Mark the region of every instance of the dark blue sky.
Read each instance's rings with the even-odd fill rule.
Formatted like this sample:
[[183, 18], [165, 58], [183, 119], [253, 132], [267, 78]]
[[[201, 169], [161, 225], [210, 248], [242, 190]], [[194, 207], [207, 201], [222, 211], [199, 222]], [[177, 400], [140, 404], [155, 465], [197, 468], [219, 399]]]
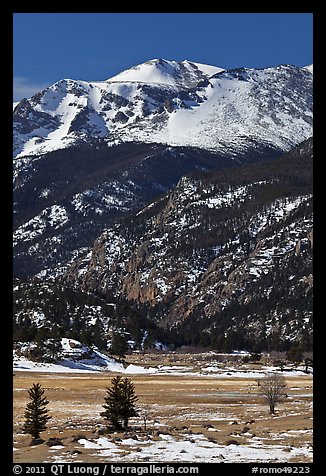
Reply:
[[154, 58], [161, 58], [180, 61], [187, 60], [219, 66], [224, 68], [245, 67], [266, 67], [286, 63], [304, 66], [313, 62], [312, 53], [312, 14], [302, 13], [15, 13], [14, 21], [14, 100], [28, 97], [45, 87], [63, 78], [91, 80], [104, 80], [127, 68]]

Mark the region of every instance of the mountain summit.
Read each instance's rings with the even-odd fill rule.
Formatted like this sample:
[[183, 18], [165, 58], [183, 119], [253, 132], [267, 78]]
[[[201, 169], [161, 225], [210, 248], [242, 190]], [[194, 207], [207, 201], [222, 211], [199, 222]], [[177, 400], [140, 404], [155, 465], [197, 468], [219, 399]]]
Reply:
[[188, 86], [189, 87], [196, 85], [200, 81], [209, 77], [218, 72], [224, 71], [223, 68], [192, 62], [186, 60], [181, 62], [171, 61], [163, 59], [153, 59], [149, 61], [122, 72], [115, 76], [107, 80], [110, 82], [122, 82], [127, 81], [172, 85]]
[[312, 135], [312, 68], [283, 65], [264, 69], [242, 68], [227, 70], [218, 67], [187, 61], [180, 62], [154, 59], [122, 72], [106, 81], [88, 82], [79, 80], [63, 79], [30, 98], [21, 100], [14, 110], [14, 157], [44, 154], [56, 150], [87, 143], [96, 138], [102, 139], [109, 145], [126, 142], [157, 143], [179, 146], [196, 147], [225, 154], [237, 155], [239, 151], [245, 152], [257, 146], [286, 151]]

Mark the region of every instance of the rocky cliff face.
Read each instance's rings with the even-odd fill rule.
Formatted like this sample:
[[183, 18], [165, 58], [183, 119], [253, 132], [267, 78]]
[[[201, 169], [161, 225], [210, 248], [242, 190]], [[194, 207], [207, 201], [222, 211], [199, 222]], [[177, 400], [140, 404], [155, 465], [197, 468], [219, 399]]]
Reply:
[[165, 196], [142, 210], [134, 217], [104, 232], [84, 258], [76, 261], [66, 274], [66, 282], [76, 285], [83, 290], [114, 294], [118, 297], [148, 305], [155, 320], [165, 327], [185, 328], [193, 325], [194, 319], [201, 321], [206, 332], [213, 333], [223, 316], [227, 316], [229, 330], [238, 324], [245, 325], [249, 333], [264, 329], [274, 333], [274, 320], [281, 335], [292, 326], [288, 339], [297, 338], [299, 323], [303, 321], [303, 329], [311, 331], [312, 221], [312, 174], [311, 141], [308, 141], [290, 154], [259, 168], [251, 166], [208, 174], [195, 174], [181, 179], [175, 189]]
[[95, 141], [91, 145], [76, 147], [72, 150], [56, 151], [37, 158], [16, 159], [14, 169], [14, 275], [18, 277], [47, 276], [56, 276], [66, 269], [68, 263], [85, 252], [86, 248], [91, 245], [100, 233], [126, 214], [140, 210], [147, 202], [167, 191], [175, 185], [182, 175], [193, 169], [212, 169], [232, 165], [233, 159], [217, 156], [215, 153], [181, 147], [169, 147], [158, 144], [122, 144], [109, 148], [100, 141]]

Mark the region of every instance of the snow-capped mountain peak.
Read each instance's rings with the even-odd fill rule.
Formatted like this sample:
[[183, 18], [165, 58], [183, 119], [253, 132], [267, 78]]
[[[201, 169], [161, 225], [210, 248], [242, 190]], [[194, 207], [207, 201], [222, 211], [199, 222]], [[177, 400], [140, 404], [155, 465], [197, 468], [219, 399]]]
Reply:
[[154, 59], [122, 72], [106, 81], [88, 82], [80, 80], [62, 79], [29, 99], [24, 99], [14, 108], [14, 157], [43, 154], [100, 138], [110, 145], [125, 142], [157, 143], [198, 148], [230, 154], [247, 151], [253, 144], [285, 151], [312, 135], [312, 67], [300, 67], [284, 65], [262, 69], [240, 68], [225, 70], [219, 67], [192, 62], [187, 60], [180, 62], [161, 59]]
[[191, 62], [187, 60], [180, 62], [161, 59], [153, 59], [142, 64], [137, 65], [129, 69], [124, 71], [113, 77], [108, 79], [109, 82], [123, 82], [125, 81], [171, 85], [182, 84], [187, 86], [206, 78], [218, 72], [224, 71], [223, 68]]
[[303, 69], [311, 73], [312, 75], [313, 73], [313, 64], [309, 64], [311, 65], [304, 66]]

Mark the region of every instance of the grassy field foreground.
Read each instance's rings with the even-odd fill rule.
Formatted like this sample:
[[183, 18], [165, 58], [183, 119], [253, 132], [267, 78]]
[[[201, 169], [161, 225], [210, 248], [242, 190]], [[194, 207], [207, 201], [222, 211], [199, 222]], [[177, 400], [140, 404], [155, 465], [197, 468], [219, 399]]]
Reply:
[[[288, 389], [288, 397], [278, 405], [274, 416], [269, 414], [267, 405], [257, 394], [257, 385], [255, 379], [230, 376], [219, 377], [182, 375], [129, 375], [135, 385], [140, 415], [130, 421], [130, 431], [121, 433], [105, 433], [105, 422], [100, 415], [107, 387], [115, 373], [53, 374], [19, 371], [14, 375], [14, 462], [38, 463], [46, 462], [165, 461], [171, 459], [179, 461], [233, 462], [242, 457], [249, 461], [255, 461], [258, 454], [263, 454], [264, 461], [312, 462], [312, 375], [286, 377]], [[22, 433], [25, 406], [28, 401], [27, 391], [36, 381], [41, 384], [49, 401], [48, 409], [52, 417], [46, 431], [41, 434], [46, 443], [30, 447], [31, 437]], [[46, 444], [49, 438], [59, 438], [54, 447]], [[174, 453], [169, 453], [168, 441], [174, 445]]]

